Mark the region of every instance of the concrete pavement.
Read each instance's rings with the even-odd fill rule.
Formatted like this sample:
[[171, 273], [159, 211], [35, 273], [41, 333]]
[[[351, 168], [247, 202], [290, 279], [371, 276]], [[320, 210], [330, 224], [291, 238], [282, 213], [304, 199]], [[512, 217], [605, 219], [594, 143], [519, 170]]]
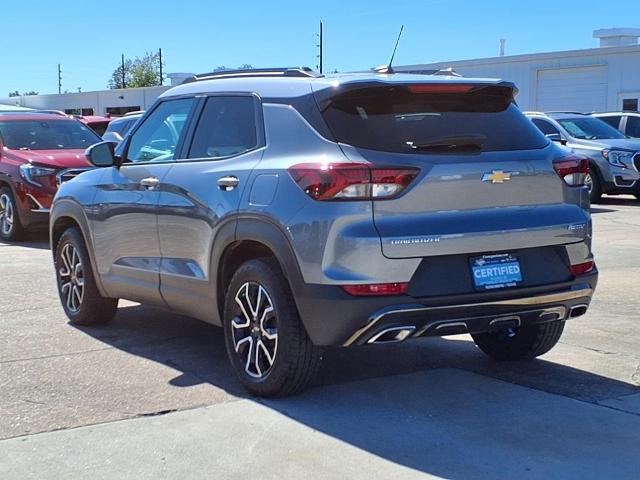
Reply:
[[0, 248], [0, 479], [31, 478], [216, 478], [322, 478], [359, 477], [406, 478], [422, 475], [455, 478], [640, 478], [640, 316], [637, 293], [640, 289], [640, 204], [628, 198], [615, 198], [594, 207], [595, 251], [602, 278], [588, 315], [568, 322], [559, 346], [535, 362], [497, 363], [481, 355], [467, 336], [419, 340], [396, 345], [326, 351], [324, 367], [314, 389], [299, 397], [267, 403], [247, 398], [227, 364], [221, 331], [206, 324], [159, 310], [124, 302], [111, 325], [79, 329], [68, 324], [58, 303], [49, 251], [43, 239]]
[[244, 479], [293, 478], [409, 479], [413, 478], [482, 479], [638, 479], [640, 474], [640, 416], [617, 411], [456, 370], [444, 369], [373, 379], [312, 390], [296, 398], [266, 402], [244, 400], [166, 415], [5, 440], [1, 445], [5, 460], [0, 467], [0, 479], [19, 479], [61, 478], [124, 479], [206, 478]]

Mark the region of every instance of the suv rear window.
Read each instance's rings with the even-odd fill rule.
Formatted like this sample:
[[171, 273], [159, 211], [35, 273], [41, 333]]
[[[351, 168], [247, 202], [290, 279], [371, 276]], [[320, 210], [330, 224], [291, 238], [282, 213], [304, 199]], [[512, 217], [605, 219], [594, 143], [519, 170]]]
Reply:
[[[374, 150], [404, 153], [433, 153], [447, 150], [435, 148], [459, 139], [460, 146], [475, 143], [478, 151], [500, 151], [544, 148], [549, 142], [519, 110], [512, 102], [512, 88], [499, 86], [477, 87], [453, 84], [417, 84], [398, 86], [379, 86], [353, 89], [327, 99], [320, 105], [323, 117], [338, 141], [358, 147]], [[416, 146], [428, 146], [431, 148], [416, 148]]]

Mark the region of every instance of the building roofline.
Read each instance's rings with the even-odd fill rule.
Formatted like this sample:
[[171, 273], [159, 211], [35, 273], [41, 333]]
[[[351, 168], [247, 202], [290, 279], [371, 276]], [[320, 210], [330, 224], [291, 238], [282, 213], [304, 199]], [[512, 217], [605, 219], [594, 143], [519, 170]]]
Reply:
[[512, 62], [523, 62], [535, 59], [549, 59], [561, 57], [595, 56], [622, 53], [636, 53], [640, 54], [640, 45], [628, 45], [626, 46], [602, 47], [596, 47], [588, 49], [584, 49], [560, 51], [511, 55], [492, 57], [488, 57], [477, 59], [471, 59], [448, 61], [442, 61], [420, 64], [403, 65], [393, 67], [396, 71], [400, 72], [403, 70], [416, 70], [421, 67], [426, 68], [432, 68], [435, 66], [445, 65], [454, 67], [463, 64], [466, 66], [507, 63]]

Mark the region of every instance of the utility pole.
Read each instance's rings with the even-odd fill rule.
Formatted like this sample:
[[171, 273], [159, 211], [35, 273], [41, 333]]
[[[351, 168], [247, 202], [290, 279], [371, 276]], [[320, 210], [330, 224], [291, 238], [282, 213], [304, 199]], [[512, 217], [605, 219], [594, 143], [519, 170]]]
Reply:
[[122, 77], [122, 87], [123, 89], [126, 88], [125, 75], [125, 62], [124, 55], [123, 53], [121, 57], [122, 65], [122, 71], [121, 69]]
[[159, 48], [159, 54], [158, 52], [159, 58], [159, 85], [162, 86], [163, 84], [163, 65], [162, 54], [162, 50], [163, 49]]
[[61, 94], [62, 81], [61, 72], [61, 64], [58, 64], [58, 93]]
[[319, 44], [317, 45], [319, 48], [319, 56], [318, 54], [319, 62], [319, 72], [323, 74], [323, 24], [321, 20], [320, 24], [319, 33]]

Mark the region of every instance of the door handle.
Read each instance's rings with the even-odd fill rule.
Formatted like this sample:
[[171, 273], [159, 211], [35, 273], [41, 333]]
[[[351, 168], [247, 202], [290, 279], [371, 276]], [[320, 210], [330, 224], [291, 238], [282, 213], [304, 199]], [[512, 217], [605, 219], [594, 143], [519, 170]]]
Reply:
[[218, 179], [217, 183], [220, 188], [221, 189], [225, 191], [229, 191], [234, 189], [239, 184], [239, 180], [237, 177], [233, 176], [226, 176]]
[[158, 187], [159, 183], [160, 183], [158, 178], [154, 177], [149, 177], [142, 179], [139, 181], [139, 185], [148, 190], [154, 190]]

